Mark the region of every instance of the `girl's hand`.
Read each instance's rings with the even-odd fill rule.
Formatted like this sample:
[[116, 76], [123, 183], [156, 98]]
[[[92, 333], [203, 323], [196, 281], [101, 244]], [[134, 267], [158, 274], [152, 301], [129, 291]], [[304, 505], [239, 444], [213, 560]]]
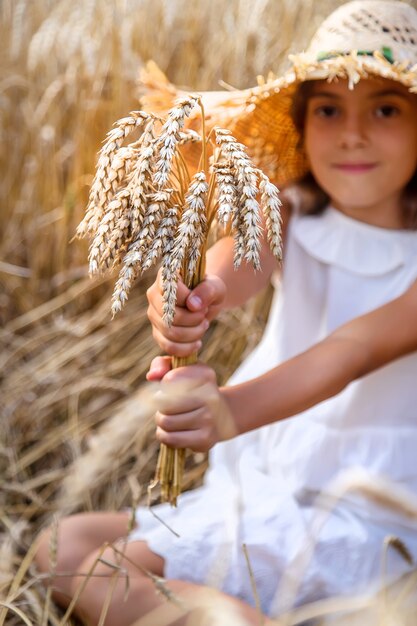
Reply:
[[214, 275], [208, 276], [193, 290], [188, 289], [183, 282], [179, 280], [177, 295], [177, 303], [174, 320], [172, 326], [168, 327], [163, 320], [163, 296], [161, 270], [159, 270], [156, 280], [147, 292], [148, 304], [148, 317], [152, 325], [154, 338], [162, 350], [172, 356], [182, 357], [190, 355], [199, 350], [202, 344], [201, 340], [209, 326], [209, 322], [217, 315], [225, 298], [226, 288], [224, 282], [218, 277]]
[[156, 437], [162, 443], [175, 448], [189, 448], [196, 452], [206, 452], [218, 442], [228, 439], [237, 434], [234, 425], [234, 421], [226, 401], [217, 385], [214, 371], [206, 365], [198, 364], [170, 370], [169, 357], [158, 357], [152, 362], [148, 380], [156, 380], [163, 377], [160, 388], [156, 393], [156, 401], [159, 408], [155, 416], [157, 428]]

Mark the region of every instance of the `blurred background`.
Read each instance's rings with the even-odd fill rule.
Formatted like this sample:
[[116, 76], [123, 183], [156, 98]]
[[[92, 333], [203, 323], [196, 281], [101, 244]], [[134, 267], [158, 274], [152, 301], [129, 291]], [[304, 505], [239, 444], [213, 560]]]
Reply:
[[[115, 275], [89, 279], [87, 269], [87, 243], [71, 239], [83, 215], [100, 145], [115, 120], [140, 107], [140, 69], [152, 58], [173, 84], [194, 91], [218, 89], [225, 85], [241, 89], [255, 84], [257, 76], [280, 72], [286, 67], [288, 53], [303, 50], [321, 19], [342, 2], [333, 0], [25, 0], [1, 0], [0, 9], [0, 329], [0, 594], [36, 624], [58, 623], [54, 606], [45, 609], [45, 596], [34, 578], [30, 547], [37, 532], [59, 510], [58, 492], [71, 464], [87, 453], [88, 471], [79, 471], [77, 488], [66, 503], [68, 510], [119, 508], [142, 498], [154, 470], [156, 448], [153, 438], [151, 421], [141, 407], [140, 389], [151, 358], [157, 353], [147, 324], [145, 290], [154, 277], [151, 273], [138, 282], [125, 309], [111, 321], [110, 300]], [[258, 340], [268, 311], [269, 291], [243, 309], [226, 314], [212, 327], [201, 357], [217, 370], [220, 382], [224, 382], [244, 355]], [[187, 487], [197, 484], [205, 468], [205, 459], [196, 454], [188, 460]], [[15, 610], [0, 609], [0, 624], [22, 624]]]

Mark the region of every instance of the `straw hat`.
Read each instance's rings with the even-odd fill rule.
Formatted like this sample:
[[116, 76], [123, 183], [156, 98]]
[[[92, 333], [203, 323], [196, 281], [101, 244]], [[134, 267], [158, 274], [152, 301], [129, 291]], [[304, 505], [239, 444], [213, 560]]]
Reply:
[[[290, 112], [293, 95], [298, 85], [304, 81], [324, 79], [328, 80], [347, 79], [351, 89], [362, 77], [377, 76], [398, 81], [417, 94], [417, 11], [409, 5], [399, 0], [355, 0], [339, 7], [320, 26], [306, 51], [289, 57], [292, 66], [282, 77], [269, 79], [251, 89], [228, 92], [207, 92], [203, 95], [209, 128], [215, 125], [229, 128], [239, 141], [246, 145], [252, 157], [266, 174], [280, 186], [298, 179], [308, 170], [305, 158], [297, 147], [299, 137], [292, 120]], [[161, 91], [161, 75], [155, 79], [155, 73], [150, 72], [143, 80], [148, 87], [159, 86], [157, 91], [149, 90], [144, 99], [145, 107], [153, 110], [166, 108], [166, 101], [161, 95], [165, 89], [165, 97], [170, 96], [171, 100], [180, 93], [166, 81]]]

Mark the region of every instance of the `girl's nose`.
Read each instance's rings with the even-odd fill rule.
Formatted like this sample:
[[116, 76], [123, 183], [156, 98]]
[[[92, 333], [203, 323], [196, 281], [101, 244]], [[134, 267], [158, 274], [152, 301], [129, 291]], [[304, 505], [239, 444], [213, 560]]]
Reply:
[[340, 147], [350, 149], [362, 147], [367, 143], [367, 133], [366, 120], [361, 115], [354, 113], [345, 116], [340, 131], [339, 141]]

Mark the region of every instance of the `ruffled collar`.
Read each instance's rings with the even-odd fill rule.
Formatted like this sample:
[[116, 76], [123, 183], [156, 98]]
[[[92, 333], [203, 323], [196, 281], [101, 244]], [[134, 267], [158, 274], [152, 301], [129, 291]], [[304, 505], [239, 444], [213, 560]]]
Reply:
[[417, 258], [417, 231], [401, 230], [391, 230], [367, 224], [349, 217], [332, 207], [327, 207], [325, 211], [318, 216], [294, 216], [292, 223], [292, 229], [293, 235], [299, 244], [312, 256], [322, 262], [340, 267], [354, 273], [369, 276], [376, 276], [385, 274]]

